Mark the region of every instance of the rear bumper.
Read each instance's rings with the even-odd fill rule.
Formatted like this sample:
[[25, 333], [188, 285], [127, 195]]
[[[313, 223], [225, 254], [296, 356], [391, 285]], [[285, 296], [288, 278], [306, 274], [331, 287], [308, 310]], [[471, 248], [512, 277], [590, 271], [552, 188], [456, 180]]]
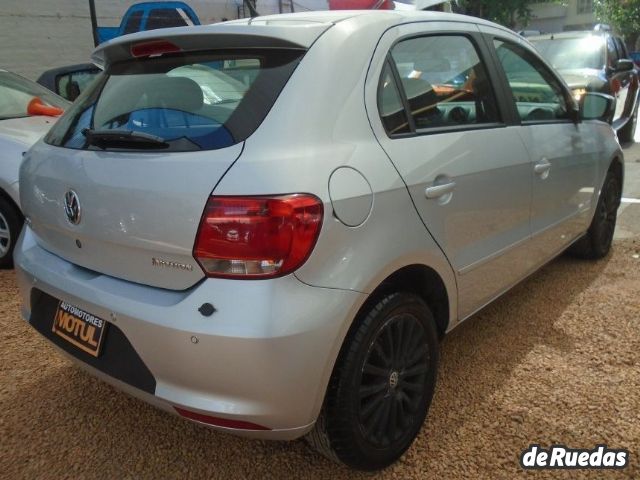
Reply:
[[[72, 359], [97, 376], [137, 397], [175, 414], [175, 407], [210, 416], [260, 425], [269, 430], [242, 430], [214, 427], [223, 430], [259, 438], [290, 439], [303, 435], [311, 428], [320, 409], [329, 376], [345, 331], [364, 298], [363, 294], [351, 291], [311, 287], [291, 276], [265, 281], [247, 281], [208, 279], [185, 291], [170, 291], [136, 284], [82, 269], [38, 247], [31, 230], [26, 227], [15, 250], [15, 262], [22, 301], [24, 318], [47, 337], [41, 306], [32, 310], [32, 298], [53, 297], [67, 302], [110, 322], [114, 331], [120, 331], [153, 379], [153, 383], [138, 382], [120, 373], [105, 368], [104, 363], [91, 362], [87, 354], [59, 344]], [[203, 303], [211, 303], [217, 310], [207, 318], [197, 311]], [[103, 359], [116, 358], [104, 352]]]

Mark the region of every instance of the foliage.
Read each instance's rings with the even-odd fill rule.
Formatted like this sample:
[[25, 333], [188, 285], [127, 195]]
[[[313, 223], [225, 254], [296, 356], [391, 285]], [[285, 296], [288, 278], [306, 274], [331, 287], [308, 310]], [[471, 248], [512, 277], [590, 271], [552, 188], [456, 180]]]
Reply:
[[601, 22], [610, 24], [625, 37], [629, 43], [633, 44], [638, 37], [640, 30], [640, 0], [595, 0], [594, 4], [594, 8], [596, 16]]
[[530, 5], [539, 2], [528, 0], [458, 0], [458, 5], [462, 7], [467, 14], [487, 19], [504, 25], [513, 29], [518, 24], [527, 24], [531, 17]]

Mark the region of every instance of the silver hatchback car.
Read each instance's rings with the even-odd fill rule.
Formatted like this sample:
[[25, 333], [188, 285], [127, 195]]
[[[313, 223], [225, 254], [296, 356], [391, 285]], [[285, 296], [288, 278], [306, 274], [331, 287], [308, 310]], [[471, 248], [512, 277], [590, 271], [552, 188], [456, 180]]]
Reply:
[[39, 332], [91, 373], [165, 410], [222, 430], [259, 438], [292, 439], [305, 435], [324, 454], [357, 469], [381, 469], [396, 460], [411, 444], [423, 424], [435, 387], [440, 337], [564, 250], [589, 258], [602, 258], [610, 249], [622, 184], [623, 155], [611, 127], [602, 121], [613, 109], [611, 97], [588, 93], [577, 106], [568, 87], [526, 41], [505, 28], [477, 19], [435, 12], [318, 12], [257, 18], [207, 26], [152, 31], [119, 38], [98, 48], [92, 59], [106, 69], [45, 137], [29, 151], [21, 168], [21, 199], [27, 224], [15, 253], [25, 319]]

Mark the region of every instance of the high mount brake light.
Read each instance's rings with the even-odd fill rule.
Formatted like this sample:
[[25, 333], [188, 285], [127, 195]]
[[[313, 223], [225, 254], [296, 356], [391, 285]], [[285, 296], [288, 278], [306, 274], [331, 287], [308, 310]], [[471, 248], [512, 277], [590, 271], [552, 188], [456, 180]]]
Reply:
[[279, 196], [260, 197], [214, 196], [210, 197], [204, 211], [197, 236], [193, 253], [195, 258], [208, 276], [216, 277], [246, 279], [255, 278], [271, 278], [284, 275], [297, 269], [306, 261], [316, 243], [321, 227], [323, 216], [323, 204], [317, 197], [307, 194], [295, 194]]
[[144, 42], [132, 45], [130, 48], [131, 55], [136, 58], [161, 55], [167, 53], [174, 53], [182, 51], [182, 49], [174, 44], [165, 40]]

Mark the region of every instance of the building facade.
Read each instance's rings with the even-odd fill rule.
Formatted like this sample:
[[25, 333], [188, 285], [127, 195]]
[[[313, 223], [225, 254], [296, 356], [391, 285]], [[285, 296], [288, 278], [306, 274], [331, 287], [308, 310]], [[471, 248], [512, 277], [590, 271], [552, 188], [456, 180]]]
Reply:
[[533, 4], [531, 8], [532, 12], [532, 18], [529, 24], [526, 28], [529, 30], [539, 30], [547, 33], [551, 33], [574, 30], [590, 30], [598, 23], [593, 11], [593, 0], [567, 0], [564, 4], [548, 3], [541, 3]]

